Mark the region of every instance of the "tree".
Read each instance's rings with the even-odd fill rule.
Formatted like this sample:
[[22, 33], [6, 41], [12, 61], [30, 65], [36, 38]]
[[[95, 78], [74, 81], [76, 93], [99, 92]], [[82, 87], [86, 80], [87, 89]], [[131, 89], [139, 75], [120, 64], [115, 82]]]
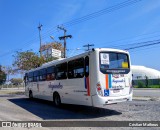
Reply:
[[138, 81], [138, 88], [145, 88], [145, 86], [143, 82], [142, 81]]
[[18, 85], [22, 83], [24, 81], [20, 78], [13, 78], [10, 80], [13, 85]]
[[29, 50], [24, 52], [20, 51], [17, 51], [15, 55], [13, 55], [15, 59], [13, 63], [13, 66], [19, 69], [19, 70], [26, 71], [24, 70], [29, 70], [33, 68], [36, 68], [40, 66], [44, 63], [45, 63], [45, 61], [43, 57], [39, 57], [38, 54], [37, 54], [31, 50]]
[[2, 70], [2, 66], [0, 64], [0, 84], [1, 86], [4, 82], [5, 84], [6, 79], [6, 75], [4, 71]]
[[59, 59], [58, 58], [52, 57], [47, 57], [49, 58], [45, 59], [45, 62], [49, 62], [55, 60]]
[[13, 74], [15, 74], [15, 70], [13, 70], [13, 68], [9, 66], [3, 66], [3, 70], [6, 74], [7, 77], [7, 81], [9, 81], [9, 76]]

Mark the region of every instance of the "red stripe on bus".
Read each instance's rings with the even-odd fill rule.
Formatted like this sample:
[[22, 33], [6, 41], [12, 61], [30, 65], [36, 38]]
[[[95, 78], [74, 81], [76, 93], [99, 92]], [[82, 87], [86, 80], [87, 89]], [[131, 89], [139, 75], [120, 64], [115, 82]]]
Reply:
[[86, 77], [87, 89], [87, 93], [89, 97], [90, 95], [90, 86], [89, 77]]
[[106, 88], [108, 91], [109, 87], [109, 77], [108, 79], [109, 75], [107, 73], [105, 76], [106, 84]]

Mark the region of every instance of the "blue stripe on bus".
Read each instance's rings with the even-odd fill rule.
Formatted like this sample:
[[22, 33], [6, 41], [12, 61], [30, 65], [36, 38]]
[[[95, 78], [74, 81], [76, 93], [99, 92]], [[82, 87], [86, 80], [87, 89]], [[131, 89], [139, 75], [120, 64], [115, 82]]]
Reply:
[[112, 76], [113, 75], [109, 74], [109, 88], [112, 88], [112, 81], [111, 80]]
[[87, 85], [86, 78], [84, 78], [85, 88], [86, 89], [87, 89]]

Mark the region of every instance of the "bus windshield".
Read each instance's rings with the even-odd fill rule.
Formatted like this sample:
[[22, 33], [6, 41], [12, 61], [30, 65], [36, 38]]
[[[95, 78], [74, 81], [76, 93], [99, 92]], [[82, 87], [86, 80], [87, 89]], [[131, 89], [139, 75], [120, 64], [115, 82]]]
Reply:
[[129, 60], [128, 55], [124, 53], [108, 52], [101, 52], [100, 55], [100, 68], [101, 72], [106, 74], [109, 73], [122, 73], [124, 74], [129, 72]]

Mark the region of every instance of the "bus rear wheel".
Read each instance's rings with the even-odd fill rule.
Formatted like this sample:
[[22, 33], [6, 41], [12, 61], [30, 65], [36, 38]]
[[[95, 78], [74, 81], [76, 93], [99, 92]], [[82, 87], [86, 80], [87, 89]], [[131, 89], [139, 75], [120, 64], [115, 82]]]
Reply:
[[61, 101], [60, 97], [58, 93], [54, 93], [53, 97], [53, 101], [55, 106], [58, 107], [61, 105]]
[[29, 99], [33, 99], [33, 95], [32, 91], [29, 91]]

